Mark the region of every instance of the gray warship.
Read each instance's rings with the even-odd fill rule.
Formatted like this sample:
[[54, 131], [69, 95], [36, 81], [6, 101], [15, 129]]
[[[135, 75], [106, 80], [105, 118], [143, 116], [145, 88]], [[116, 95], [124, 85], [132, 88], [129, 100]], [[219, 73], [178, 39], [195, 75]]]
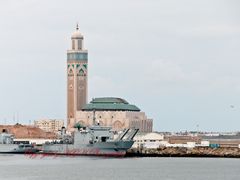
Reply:
[[0, 154], [17, 154], [34, 153], [40, 151], [31, 144], [14, 144], [13, 135], [6, 132], [5, 128], [1, 134], [0, 132]]
[[125, 155], [127, 150], [131, 148], [134, 142], [133, 139], [137, 133], [139, 129], [126, 129], [120, 133], [114, 139], [114, 131], [111, 130], [111, 127], [101, 126], [100, 127], [99, 123], [95, 124], [95, 116], [94, 114], [93, 122], [93, 126], [80, 128], [76, 131], [75, 131], [72, 139], [68, 137], [63, 138], [60, 143], [48, 143], [43, 145], [42, 150], [43, 154], [66, 155], [78, 155], [101, 156], [113, 156], [117, 157]]

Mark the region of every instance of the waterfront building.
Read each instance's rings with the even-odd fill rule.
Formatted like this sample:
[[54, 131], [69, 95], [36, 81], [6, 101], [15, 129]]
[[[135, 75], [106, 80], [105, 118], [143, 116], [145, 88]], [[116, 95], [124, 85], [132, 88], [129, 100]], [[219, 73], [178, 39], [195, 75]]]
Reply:
[[141, 133], [141, 132], [137, 134], [134, 138], [134, 143], [132, 147], [135, 148], [153, 148], [151, 149], [160, 148], [158, 147], [163, 146], [169, 142], [165, 141], [164, 140], [164, 135], [159, 133], [154, 132], [148, 133]]
[[75, 121], [68, 125], [71, 129], [72, 132], [73, 130], [74, 124], [79, 123], [85, 126], [89, 126], [93, 124], [93, 115], [95, 111], [95, 121], [101, 125], [106, 126], [112, 126], [113, 130], [117, 131], [122, 130], [126, 128], [138, 128], [140, 132], [152, 132], [152, 126], [153, 124], [152, 119], [148, 119], [144, 112], [141, 112], [139, 108], [135, 105], [129, 104], [126, 100], [119, 98], [107, 97], [103, 97], [105, 98], [94, 98], [90, 103], [85, 105], [82, 109], [82, 111], [77, 111], [76, 113], [76, 117]]
[[35, 120], [34, 122], [34, 126], [39, 128], [45, 131], [46, 132], [54, 132], [56, 133], [62, 129], [63, 126], [64, 128], [64, 120], [56, 119], [41, 119], [39, 120]]
[[67, 125], [71, 124], [71, 122], [75, 120], [76, 116], [76, 112], [81, 110], [85, 105], [87, 102], [87, 83], [88, 75], [87, 71], [88, 65], [88, 52], [85, 48], [84, 50], [83, 42], [84, 38], [82, 34], [80, 33], [78, 25], [77, 24], [76, 31], [72, 34], [71, 39], [71, 45], [72, 43], [71, 49], [67, 51]]
[[101, 125], [108, 126], [112, 126], [114, 130], [121, 130], [125, 128], [131, 128], [133, 127], [138, 128], [142, 132], [152, 132], [153, 120], [148, 118], [143, 111], [142, 113], [139, 108], [134, 105], [129, 104], [128, 102], [123, 99], [119, 98], [113, 98], [109, 97], [105, 98], [95, 98], [87, 105], [88, 78], [88, 51], [84, 48], [83, 43], [84, 37], [80, 32], [77, 24], [76, 30], [71, 37], [72, 45], [71, 49], [67, 51], [67, 130], [70, 132], [74, 131], [74, 125], [79, 122], [81, 124], [85, 126], [92, 125], [93, 119], [93, 112], [95, 111], [96, 118], [100, 123]]

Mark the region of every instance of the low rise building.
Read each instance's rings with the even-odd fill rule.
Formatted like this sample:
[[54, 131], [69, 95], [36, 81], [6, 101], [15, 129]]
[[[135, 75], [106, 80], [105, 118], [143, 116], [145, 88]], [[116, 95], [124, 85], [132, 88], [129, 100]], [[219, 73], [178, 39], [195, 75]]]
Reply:
[[200, 142], [201, 144], [201, 139], [202, 141], [201, 137], [196, 136], [184, 135], [175, 135], [171, 136], [165, 136], [165, 140], [169, 142], [171, 144], [186, 144], [188, 142], [195, 142], [199, 144]]
[[229, 133], [229, 135], [225, 135], [213, 136], [202, 136], [202, 139], [206, 141], [209, 141], [210, 145], [216, 145], [220, 147], [232, 147], [234, 148], [239, 147], [240, 141], [240, 135], [233, 135]]
[[162, 140], [164, 140], [164, 135], [154, 132], [150, 132], [152, 133], [138, 133], [134, 138], [134, 143], [132, 147], [135, 148], [157, 148], [161, 146], [162, 145], [167, 143], [167, 142]]
[[35, 120], [34, 122], [34, 126], [37, 127], [38, 127], [43, 130], [47, 132], [54, 132], [56, 133], [61, 130], [64, 125], [64, 120], [56, 119], [43, 119], [39, 120]]

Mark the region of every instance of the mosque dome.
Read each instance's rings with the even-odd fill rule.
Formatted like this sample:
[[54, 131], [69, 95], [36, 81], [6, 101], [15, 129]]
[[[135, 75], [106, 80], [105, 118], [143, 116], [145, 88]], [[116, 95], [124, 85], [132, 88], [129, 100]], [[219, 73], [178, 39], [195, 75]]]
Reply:
[[83, 39], [83, 37], [81, 33], [80, 32], [78, 24], [77, 23], [76, 31], [72, 34], [71, 38], [74, 39]]

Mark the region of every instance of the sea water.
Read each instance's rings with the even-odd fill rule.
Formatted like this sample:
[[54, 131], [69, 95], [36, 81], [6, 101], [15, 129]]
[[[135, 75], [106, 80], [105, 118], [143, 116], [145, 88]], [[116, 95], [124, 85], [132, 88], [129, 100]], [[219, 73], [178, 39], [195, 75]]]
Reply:
[[96, 180], [142, 180], [217, 180], [240, 180], [240, 159], [208, 158], [114, 158], [92, 157], [80, 157], [74, 156], [70, 157], [62, 156], [48, 156], [10, 155], [0, 155], [0, 180]]

